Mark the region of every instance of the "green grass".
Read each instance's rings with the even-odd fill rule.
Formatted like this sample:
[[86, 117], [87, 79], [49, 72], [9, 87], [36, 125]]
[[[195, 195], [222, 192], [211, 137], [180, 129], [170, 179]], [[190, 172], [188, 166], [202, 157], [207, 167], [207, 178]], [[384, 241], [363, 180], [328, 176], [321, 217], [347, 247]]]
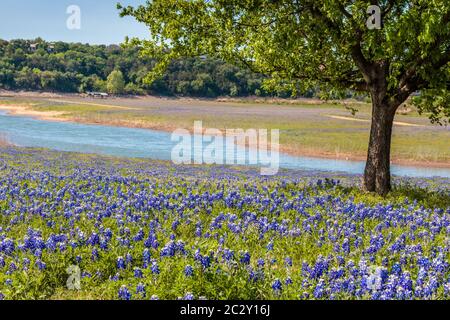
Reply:
[[360, 188], [354, 187], [342, 187], [338, 188], [337, 195], [348, 197], [352, 197], [356, 203], [362, 203], [370, 205], [397, 203], [400, 204], [407, 200], [412, 201], [416, 201], [418, 205], [422, 205], [423, 207], [428, 209], [445, 208], [450, 208], [450, 194], [448, 193], [437, 192], [428, 188], [422, 188], [410, 183], [407, 183], [399, 185], [394, 185], [393, 189], [387, 196], [382, 197], [373, 193], [362, 192]]

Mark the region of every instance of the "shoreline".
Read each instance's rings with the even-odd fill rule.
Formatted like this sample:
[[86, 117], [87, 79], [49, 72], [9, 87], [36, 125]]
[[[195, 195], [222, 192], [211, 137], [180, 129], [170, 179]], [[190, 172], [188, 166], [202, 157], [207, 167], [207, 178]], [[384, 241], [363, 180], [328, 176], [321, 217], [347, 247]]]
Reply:
[[[62, 117], [66, 114], [65, 112], [49, 111], [40, 111], [30, 110], [30, 108], [22, 105], [2, 105], [0, 102], [0, 110], [7, 111], [8, 115], [27, 116], [39, 120], [61, 122], [69, 122], [93, 125], [105, 125], [117, 127], [121, 127], [145, 129], [156, 130], [170, 132], [178, 128], [176, 128], [169, 125], [156, 125], [152, 126], [147, 124], [143, 125], [133, 125], [128, 122], [114, 121], [84, 121], [75, 117]], [[359, 161], [366, 161], [366, 157], [362, 155], [357, 155], [345, 153], [334, 154], [326, 151], [308, 148], [294, 148], [290, 146], [284, 146], [280, 145], [279, 151], [288, 155], [293, 156], [317, 158], [339, 160], [361, 162]], [[412, 166], [425, 168], [428, 167], [445, 169], [450, 168], [450, 163], [433, 161], [425, 161], [402, 159], [394, 159], [391, 160], [391, 164], [402, 166]]]
[[62, 122], [66, 122], [71, 121], [60, 117], [64, 114], [63, 112], [43, 111], [37, 111], [31, 110], [27, 107], [18, 105], [4, 105], [0, 104], [0, 110], [6, 111], [10, 115], [22, 116], [26, 116], [34, 118], [39, 120], [52, 121]]

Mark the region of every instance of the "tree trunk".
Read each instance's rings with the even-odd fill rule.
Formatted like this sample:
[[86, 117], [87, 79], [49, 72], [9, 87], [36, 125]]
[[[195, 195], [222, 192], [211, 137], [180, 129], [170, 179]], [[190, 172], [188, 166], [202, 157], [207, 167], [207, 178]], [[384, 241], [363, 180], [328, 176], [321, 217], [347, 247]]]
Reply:
[[372, 118], [370, 136], [368, 151], [367, 161], [364, 174], [364, 188], [366, 191], [375, 192], [383, 196], [387, 194], [391, 189], [390, 160], [390, 153], [393, 122], [396, 108], [392, 108], [386, 101], [388, 100], [384, 97], [379, 98], [380, 94], [372, 93]]

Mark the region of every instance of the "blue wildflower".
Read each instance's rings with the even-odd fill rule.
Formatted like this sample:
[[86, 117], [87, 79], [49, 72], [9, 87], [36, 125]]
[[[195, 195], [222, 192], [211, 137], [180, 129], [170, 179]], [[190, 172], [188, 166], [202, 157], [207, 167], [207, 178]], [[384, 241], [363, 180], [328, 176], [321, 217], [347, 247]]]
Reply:
[[146, 292], [145, 285], [141, 283], [139, 283], [136, 288], [136, 294], [142, 297], [143, 298], [147, 297], [146, 296]]
[[137, 267], [134, 270], [134, 277], [137, 278], [143, 278], [143, 273], [141, 269]]
[[189, 265], [188, 264], [185, 268], [184, 272], [185, 276], [189, 277], [193, 276], [193, 271], [194, 273], [193, 267]]
[[128, 286], [122, 285], [120, 288], [118, 293], [119, 299], [124, 300], [131, 300], [132, 295], [131, 294], [127, 287]]
[[244, 252], [241, 256], [240, 262], [244, 264], [247, 264], [247, 266], [250, 262], [251, 257], [249, 253], [250, 252]]
[[151, 271], [152, 273], [157, 275], [160, 274], [160, 270], [158, 265], [156, 261], [153, 261], [151, 267]]
[[117, 267], [118, 269], [122, 269], [122, 270], [126, 268], [126, 264], [124, 258], [122, 257], [118, 257], [117, 260]]
[[278, 279], [276, 279], [272, 284], [272, 289], [277, 293], [281, 292], [282, 290], [282, 282]]
[[194, 300], [194, 295], [191, 293], [187, 293], [183, 298], [183, 300]]

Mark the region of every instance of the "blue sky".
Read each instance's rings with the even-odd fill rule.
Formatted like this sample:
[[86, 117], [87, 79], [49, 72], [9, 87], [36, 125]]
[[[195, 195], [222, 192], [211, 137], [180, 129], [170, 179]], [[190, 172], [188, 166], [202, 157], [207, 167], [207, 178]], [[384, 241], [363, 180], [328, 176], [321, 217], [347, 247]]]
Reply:
[[[15, 39], [32, 39], [39, 37], [51, 41], [78, 42], [96, 44], [109, 44], [122, 42], [126, 36], [137, 36], [141, 38], [147, 37], [148, 33], [145, 25], [138, 23], [131, 17], [120, 18], [116, 7], [117, 1], [124, 5], [133, 5], [144, 4], [146, 0], [0, 0], [0, 39], [10, 40]], [[81, 30], [71, 30], [67, 28], [66, 23], [70, 15], [65, 12], [70, 5], [78, 5], [81, 11]]]

